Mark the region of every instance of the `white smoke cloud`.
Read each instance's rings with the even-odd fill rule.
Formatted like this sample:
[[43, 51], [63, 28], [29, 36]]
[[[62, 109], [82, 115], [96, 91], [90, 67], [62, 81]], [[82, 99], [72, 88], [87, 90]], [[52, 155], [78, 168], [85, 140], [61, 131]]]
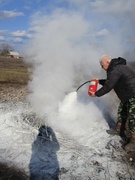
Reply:
[[39, 21], [40, 28], [33, 41], [30, 49], [32, 54], [34, 54], [34, 60], [36, 64], [36, 67], [33, 75], [33, 79], [30, 85], [33, 90], [33, 95], [32, 100], [34, 104], [38, 104], [38, 100], [40, 105], [36, 105], [43, 111], [48, 112], [53, 106], [55, 107], [58, 101], [63, 99], [65, 93], [73, 90], [74, 84], [74, 79], [76, 74], [75, 69], [80, 68], [80, 66], [84, 66], [83, 69], [87, 69], [89, 65], [89, 76], [92, 75], [93, 70], [92, 66], [98, 63], [98, 57], [93, 45], [89, 44], [87, 40], [87, 36], [89, 36], [89, 30], [92, 26], [86, 21], [85, 21], [81, 15], [77, 13], [64, 13], [60, 11], [56, 11], [51, 15], [47, 17], [42, 17], [42, 21]]
[[96, 36], [100, 36], [98, 37], [103, 36], [108, 36], [109, 35], [109, 31], [107, 29], [103, 29], [101, 30], [98, 32], [97, 32]]
[[[101, 78], [103, 77], [100, 72], [99, 59], [102, 54], [109, 54], [113, 57], [122, 56], [124, 53], [124, 43], [122, 43], [122, 36], [127, 31], [121, 32], [122, 30], [118, 28], [116, 33], [114, 29], [103, 27], [105, 28], [101, 28], [107, 19], [102, 22], [101, 19], [96, 21], [96, 20], [100, 15], [99, 13], [94, 18], [90, 18], [90, 14], [85, 13], [81, 9], [73, 10], [68, 11], [67, 9], [57, 9], [51, 13], [44, 16], [42, 13], [37, 13], [33, 18], [31, 30], [35, 27], [35, 34], [28, 49], [29, 51], [29, 55], [32, 57], [30, 61], [34, 64], [34, 69], [32, 79], [29, 83], [29, 87], [32, 91], [32, 92], [29, 98], [35, 110], [38, 114], [42, 116], [47, 115], [50, 119], [53, 125], [58, 120], [54, 115], [58, 113], [59, 103], [63, 101], [66, 94], [76, 90], [77, 86], [93, 77]], [[85, 107], [85, 108], [93, 110], [86, 115], [85, 109], [79, 117], [84, 117], [88, 120], [89, 116], [97, 118], [99, 123], [101, 118], [103, 118], [101, 114], [100, 117], [97, 115], [102, 113], [96, 109], [100, 107], [92, 109], [93, 105]], [[104, 29], [108, 32], [108, 36], [101, 35], [97, 37], [97, 33], [102, 29]], [[76, 109], [74, 113], [81, 110], [74, 108]], [[108, 21], [107, 25], [112, 24]], [[73, 111], [70, 115], [74, 116]], [[94, 13], [98, 12], [96, 9]], [[87, 90], [85, 90], [86, 95], [87, 94]], [[79, 104], [78, 106], [83, 109]], [[113, 24], [116, 25], [118, 22]], [[73, 125], [73, 120], [71, 124]], [[91, 102], [87, 102], [88, 104]], [[57, 116], [58, 118], [62, 118]], [[61, 121], [59, 124], [63, 122]], [[87, 100], [90, 101], [91, 99]]]

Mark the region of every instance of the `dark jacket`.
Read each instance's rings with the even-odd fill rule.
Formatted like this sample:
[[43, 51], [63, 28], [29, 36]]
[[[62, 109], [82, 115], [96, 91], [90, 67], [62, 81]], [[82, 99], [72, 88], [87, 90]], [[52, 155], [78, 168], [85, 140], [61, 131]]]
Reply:
[[95, 94], [95, 95], [99, 97], [104, 95], [105, 94], [109, 92], [110, 92], [113, 88], [116, 93], [118, 97], [121, 101], [123, 103], [127, 101], [129, 99], [135, 95], [135, 73], [131, 68], [126, 65], [126, 60], [120, 57], [118, 58], [112, 59], [109, 66], [107, 70], [107, 79], [100, 79], [98, 83], [104, 86], [98, 90]]

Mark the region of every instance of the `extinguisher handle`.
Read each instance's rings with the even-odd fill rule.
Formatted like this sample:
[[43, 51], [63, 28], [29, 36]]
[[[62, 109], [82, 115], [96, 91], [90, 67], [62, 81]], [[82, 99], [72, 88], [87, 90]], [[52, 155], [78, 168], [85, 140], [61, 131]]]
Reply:
[[90, 80], [90, 82], [94, 80], [99, 81], [99, 79], [95, 78], [94, 78]]

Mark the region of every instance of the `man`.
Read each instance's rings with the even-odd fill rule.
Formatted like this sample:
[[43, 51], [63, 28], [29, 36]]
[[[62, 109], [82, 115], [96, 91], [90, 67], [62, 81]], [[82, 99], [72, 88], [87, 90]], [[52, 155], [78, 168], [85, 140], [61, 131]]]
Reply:
[[101, 57], [100, 63], [101, 67], [105, 70], [107, 74], [107, 78], [99, 80], [99, 84], [103, 85], [102, 86], [99, 90], [96, 91], [96, 93], [91, 92], [91, 96], [95, 96], [99, 97], [104, 95], [108, 93], [113, 89], [117, 95], [120, 100], [120, 104], [118, 110], [118, 121], [117, 123], [115, 132], [119, 134], [123, 140], [123, 146], [126, 151], [135, 151], [135, 73], [131, 68], [126, 65], [126, 60], [120, 57], [112, 59], [111, 60], [111, 56], [105, 55]]

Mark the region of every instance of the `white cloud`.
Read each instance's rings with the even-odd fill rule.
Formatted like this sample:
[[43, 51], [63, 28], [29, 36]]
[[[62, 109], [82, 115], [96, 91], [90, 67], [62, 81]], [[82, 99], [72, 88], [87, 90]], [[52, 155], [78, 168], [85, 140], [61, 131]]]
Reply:
[[15, 37], [24, 37], [31, 38], [31, 34], [27, 33], [27, 31], [23, 30], [16, 30], [18, 31], [11, 32], [11, 35]]
[[10, 11], [0, 11], [0, 19], [9, 19], [14, 18], [19, 16], [23, 16], [24, 14], [22, 12]]
[[0, 36], [0, 41], [1, 41], [5, 40], [4, 36]]
[[106, 29], [103, 29], [99, 31], [96, 33], [96, 36], [100, 37], [101, 36], [107, 36], [111, 33]]
[[30, 8], [30, 6], [24, 6], [24, 9], [29, 10]]
[[18, 30], [11, 33], [13, 36], [26, 36], [27, 32], [24, 30]]
[[9, 32], [6, 30], [0, 30], [0, 34], [3, 35], [3, 34], [7, 34]]
[[14, 38], [13, 41], [19, 43], [23, 41], [23, 39], [21, 38]]
[[135, 1], [133, 0], [118, 0], [120, 1], [116, 0], [111, 1], [105, 0], [95, 0], [95, 1], [90, 3], [91, 7], [95, 9], [97, 11], [101, 13], [109, 14], [112, 15], [116, 16], [120, 15], [118, 16], [125, 15], [123, 16], [127, 15], [126, 13], [128, 13], [128, 15], [132, 14], [135, 14], [134, 8], [135, 6]]
[[105, 7], [105, 0], [96, 0], [92, 2], [90, 2], [91, 7], [99, 9], [103, 7], [104, 5]]
[[36, 25], [38, 26], [35, 25], [35, 26], [29, 28], [28, 31], [31, 32], [38, 32], [40, 30], [40, 26]]

